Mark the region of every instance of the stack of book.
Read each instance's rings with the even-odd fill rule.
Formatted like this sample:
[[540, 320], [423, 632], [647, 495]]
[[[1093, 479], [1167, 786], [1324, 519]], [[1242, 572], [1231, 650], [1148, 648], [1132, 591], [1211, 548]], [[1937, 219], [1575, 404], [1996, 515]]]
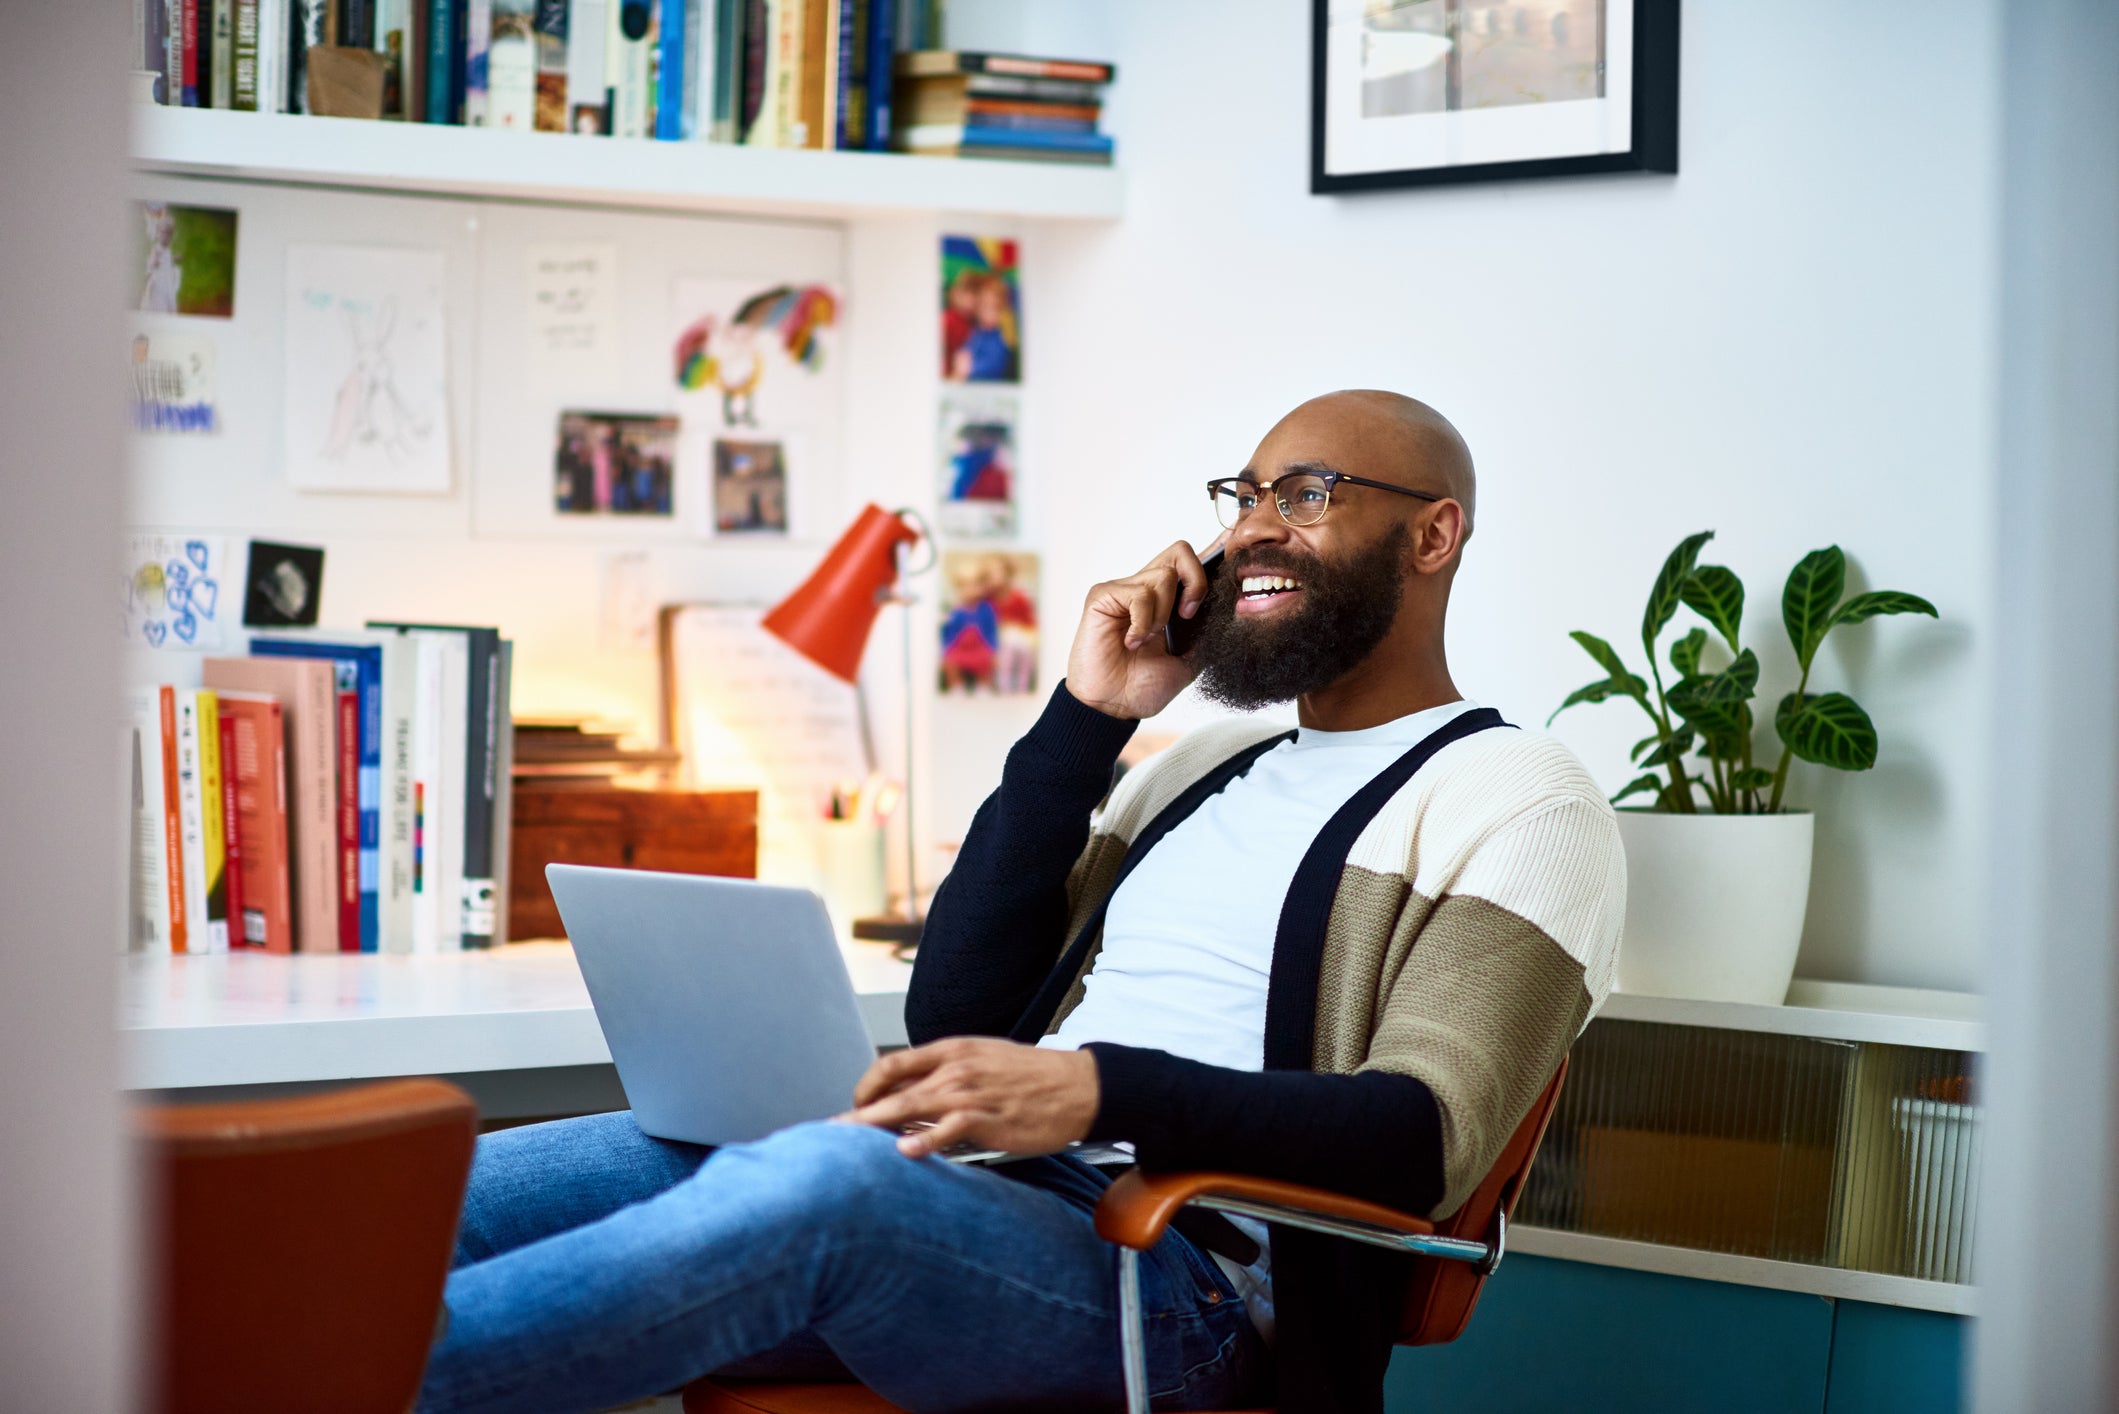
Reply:
[[514, 723], [513, 775], [517, 789], [607, 789], [667, 777], [682, 761], [682, 754], [674, 749], [655, 747], [627, 747], [622, 729], [602, 728], [587, 718], [518, 718]]
[[1114, 78], [1114, 67], [1105, 63], [951, 51], [924, 51], [897, 56], [895, 112], [900, 116], [894, 145], [907, 152], [929, 155], [1110, 164], [1113, 150], [1112, 139], [1098, 131], [1104, 86]]
[[[885, 150], [891, 147], [894, 63], [903, 53], [938, 49], [942, 25], [940, 0], [132, 0], [132, 60], [162, 104], [279, 113], [319, 112], [441, 124], [784, 147]], [[351, 111], [346, 95], [359, 87], [373, 111]], [[310, 79], [328, 71], [325, 96]], [[369, 81], [348, 87], [348, 73]]]
[[428, 952], [490, 946], [504, 931], [511, 739], [507, 730], [512, 645], [491, 628], [371, 623], [366, 630], [317, 630], [256, 635], [245, 658], [206, 658], [199, 689], [158, 685], [133, 692], [128, 736], [132, 834], [128, 946], [140, 952], [204, 953], [246, 948], [275, 952]]

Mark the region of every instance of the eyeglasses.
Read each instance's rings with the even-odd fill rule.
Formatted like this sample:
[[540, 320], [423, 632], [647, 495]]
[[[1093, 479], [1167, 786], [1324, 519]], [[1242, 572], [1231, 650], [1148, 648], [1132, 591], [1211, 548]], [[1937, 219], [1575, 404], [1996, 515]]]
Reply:
[[1292, 472], [1271, 481], [1258, 481], [1246, 475], [1209, 480], [1207, 487], [1222, 527], [1233, 530], [1265, 493], [1271, 493], [1278, 512], [1290, 526], [1303, 527], [1321, 522], [1329, 507], [1333, 488], [1342, 482], [1398, 493], [1429, 502], [1442, 501], [1442, 496], [1338, 472]]

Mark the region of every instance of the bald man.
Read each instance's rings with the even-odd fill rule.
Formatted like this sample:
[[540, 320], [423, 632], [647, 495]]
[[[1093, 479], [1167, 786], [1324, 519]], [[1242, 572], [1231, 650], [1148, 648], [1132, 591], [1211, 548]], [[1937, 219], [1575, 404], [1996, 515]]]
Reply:
[[[1091, 1225], [1094, 1204], [1119, 1168], [1233, 1170], [1333, 1189], [1416, 1213], [1447, 1216], [1483, 1175], [1609, 987], [1624, 902], [1623, 861], [1610, 806], [1566, 749], [1462, 698], [1446, 664], [1444, 614], [1475, 510], [1472, 457], [1455, 428], [1430, 406], [1395, 394], [1357, 390], [1308, 401], [1273, 427], [1240, 474], [1209, 483], [1226, 531], [1217, 574], [1184, 542], [1089, 593], [1063, 682], [1009, 758], [932, 907], [906, 1007], [913, 1047], [882, 1057], [858, 1085], [849, 1115], [714, 1151], [644, 1137], [625, 1113], [507, 1131], [481, 1140], [422, 1410], [594, 1409], [668, 1389], [709, 1371], [778, 1378], [858, 1378], [908, 1411], [1117, 1408], [1121, 1396], [1113, 1257]], [[1148, 1366], [1157, 1409], [1228, 1408], [1272, 1398], [1282, 1411], [1377, 1411], [1405, 1274], [1397, 1258], [1330, 1239], [1191, 1213], [1140, 1264]], [[1297, 728], [1241, 717], [1193, 732], [1110, 787], [1117, 757], [1136, 727], [1196, 680], [1206, 696], [1241, 710], [1294, 702]], [[975, 1168], [937, 1156], [960, 1142], [1033, 1158]], [[1173, 617], [1199, 621], [1195, 646], [1173, 658], [1162, 633]]]

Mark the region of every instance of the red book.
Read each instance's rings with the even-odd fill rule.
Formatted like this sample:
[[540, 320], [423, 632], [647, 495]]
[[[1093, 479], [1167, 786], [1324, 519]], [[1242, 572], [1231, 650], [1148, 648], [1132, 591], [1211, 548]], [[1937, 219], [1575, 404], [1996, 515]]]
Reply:
[[244, 918], [242, 906], [241, 832], [236, 773], [236, 735], [234, 717], [224, 709], [218, 716], [221, 798], [218, 804], [223, 816], [224, 854], [223, 878], [230, 947], [241, 946], [244, 940]]
[[231, 850], [227, 872], [230, 890], [231, 947], [251, 947], [282, 954], [294, 951], [293, 898], [288, 819], [287, 736], [283, 706], [275, 696], [224, 690], [219, 691], [224, 737], [223, 778], [229, 785], [237, 821], [229, 839], [240, 839], [240, 853]]
[[202, 5], [200, 0], [178, 0], [178, 7], [182, 17], [183, 44], [181, 65], [183, 106], [199, 106], [198, 75], [199, 43]]
[[359, 803], [359, 700], [357, 686], [349, 671], [337, 694], [339, 789], [339, 841], [341, 885], [339, 903], [339, 943], [341, 952], [360, 952]]
[[162, 807], [164, 812], [170, 913], [171, 952], [180, 955], [188, 951], [188, 921], [183, 883], [183, 870], [175, 698], [175, 688], [165, 685], [160, 688], [160, 720], [163, 749]]

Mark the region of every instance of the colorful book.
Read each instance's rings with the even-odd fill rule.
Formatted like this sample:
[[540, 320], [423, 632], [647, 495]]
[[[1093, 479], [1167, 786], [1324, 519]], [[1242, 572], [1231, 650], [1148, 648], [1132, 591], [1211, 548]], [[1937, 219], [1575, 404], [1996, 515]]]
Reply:
[[328, 659], [338, 666], [341, 692], [354, 695], [354, 733], [341, 747], [341, 758], [351, 752], [353, 796], [346, 804], [354, 809], [355, 882], [353, 896], [355, 951], [380, 951], [386, 743], [390, 730], [386, 717], [385, 647], [379, 635], [357, 631], [343, 635], [324, 629], [313, 635], [259, 635], [251, 640], [252, 655]]
[[241, 845], [239, 795], [235, 769], [236, 757], [235, 722], [232, 714], [219, 700], [217, 694], [216, 713], [218, 719], [217, 762], [223, 855], [222, 884], [226, 938], [223, 949], [241, 944], [244, 929], [241, 881]]
[[200, 52], [201, 28], [210, 0], [178, 0], [179, 11], [182, 17], [180, 63], [182, 106], [197, 107], [200, 101]]
[[335, 668], [331, 662], [269, 657], [206, 658], [202, 672], [205, 682], [220, 692], [245, 692], [270, 695], [279, 699], [285, 735], [286, 817], [294, 947], [303, 952], [339, 952], [342, 890], [336, 720], [338, 711]]
[[256, 111], [258, 107], [258, 33], [260, 0], [235, 0], [231, 79], [228, 106], [240, 111]]
[[897, 55], [895, 69], [898, 76], [913, 77], [958, 74], [985, 74], [1018, 77], [1068, 80], [1098, 84], [1110, 83], [1115, 77], [1115, 67], [1109, 63], [988, 53], [933, 49]]
[[224, 722], [224, 773], [230, 782], [238, 847], [231, 859], [232, 909], [232, 945], [282, 953], [294, 951], [293, 898], [289, 837], [287, 741], [281, 700], [266, 694], [224, 690], [218, 694]]
[[746, 50], [744, 16], [748, 6], [745, 0], [716, 0], [714, 11], [715, 36], [711, 99], [707, 135], [711, 141], [736, 142]]
[[361, 719], [359, 677], [355, 664], [334, 659], [336, 723], [335, 756], [338, 791], [337, 836], [338, 884], [338, 935], [341, 952], [373, 951], [366, 946], [372, 914], [364, 908], [362, 869], [362, 811], [359, 804]]
[[653, 0], [612, 0], [607, 11], [609, 18], [606, 48], [611, 134], [618, 137], [649, 138], [654, 132], [653, 53], [655, 34]]
[[491, 27], [485, 59], [486, 99], [484, 121], [489, 127], [527, 131], [535, 128], [537, 93], [536, 0], [490, 0], [489, 15]]
[[686, 74], [685, 53], [687, 30], [687, 0], [659, 0], [658, 67], [656, 77], [656, 104], [653, 135], [659, 140], [674, 141], [683, 139], [683, 105]]
[[569, 10], [568, 0], [537, 0], [535, 47], [535, 128], [540, 131], [563, 132], [568, 128], [567, 95], [568, 74], [567, 65]]
[[159, 688], [158, 721], [162, 778], [161, 809], [163, 818], [164, 854], [169, 902], [169, 936], [171, 953], [182, 954], [190, 950], [190, 900], [186, 888], [178, 746], [177, 692], [172, 686]]
[[173, 899], [171, 887], [171, 849], [165, 803], [162, 710], [162, 694], [169, 689], [141, 688], [129, 694], [130, 722], [126, 737], [132, 834], [128, 885], [129, 949], [134, 951], [160, 954], [172, 952]]
[[1114, 146], [1109, 136], [1092, 132], [1064, 132], [1033, 129], [1010, 129], [958, 124], [923, 124], [904, 128], [902, 145], [909, 151], [925, 153], [1005, 147], [1041, 156], [1049, 152], [1109, 156]]
[[770, 54], [774, 33], [769, 0], [740, 0], [744, 7], [742, 22], [742, 70], [736, 102], [736, 131], [732, 141], [748, 143], [763, 111]]
[[202, 760], [202, 692], [186, 689], [176, 692], [176, 768], [186, 940], [184, 951], [203, 954], [214, 951], [210, 920], [205, 821], [208, 812], [204, 796]]
[[229, 909], [226, 879], [226, 840], [220, 722], [217, 697], [209, 688], [193, 692], [196, 719], [203, 886], [200, 896], [209, 952], [227, 952], [230, 942]]
[[258, 112], [278, 113], [287, 111], [286, 76], [287, 69], [286, 36], [288, 25], [288, 7], [279, 0], [257, 0], [257, 34], [258, 56], [257, 72]]
[[423, 0], [428, 12], [425, 121], [434, 124], [452, 124], [458, 121], [457, 91], [460, 85], [456, 77], [457, 56], [462, 48], [456, 25], [456, 0]]
[[203, 101], [204, 106], [225, 109], [231, 108], [234, 89], [234, 44], [235, 26], [232, 0], [206, 0], [210, 7], [208, 26], [210, 41], [210, 57]]

